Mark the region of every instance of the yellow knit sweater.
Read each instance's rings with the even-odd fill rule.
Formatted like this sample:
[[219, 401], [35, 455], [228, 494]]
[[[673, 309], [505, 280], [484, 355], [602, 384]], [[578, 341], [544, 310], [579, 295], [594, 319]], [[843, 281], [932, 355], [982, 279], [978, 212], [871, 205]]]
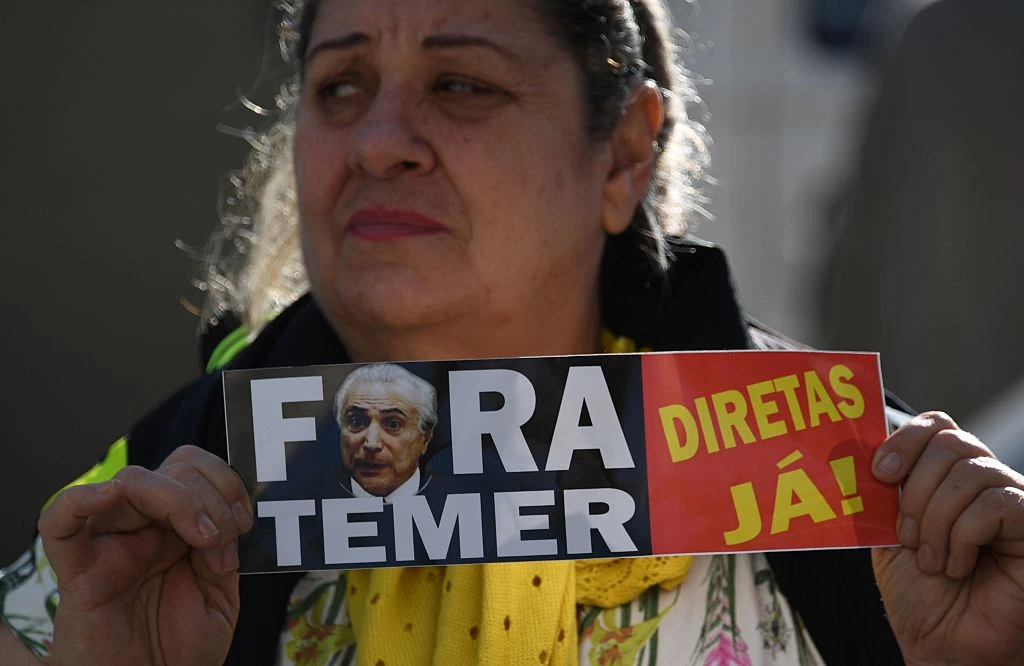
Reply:
[[[467, 666], [479, 664], [524, 665], [548, 664], [567, 665], [578, 664], [577, 603], [608, 608], [630, 602], [654, 584], [670, 590], [683, 582], [693, 561], [690, 557], [641, 558], [570, 561], [553, 561], [432, 567], [357, 570], [347, 573], [349, 612], [356, 641], [359, 666]], [[618, 338], [606, 333], [602, 340], [605, 353], [636, 352], [635, 344], [627, 338]]]

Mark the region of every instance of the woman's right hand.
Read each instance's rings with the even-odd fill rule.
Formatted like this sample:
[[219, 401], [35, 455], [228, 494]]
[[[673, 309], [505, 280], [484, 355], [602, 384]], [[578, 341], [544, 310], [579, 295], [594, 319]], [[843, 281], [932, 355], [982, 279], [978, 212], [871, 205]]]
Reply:
[[241, 479], [222, 459], [199, 448], [188, 446], [177, 449], [156, 472], [126, 466], [111, 482], [73, 487], [61, 492], [39, 519], [39, 534], [59, 584], [60, 601], [56, 615], [50, 663], [57, 665], [127, 665], [196, 666], [224, 663], [239, 613], [237, 538], [252, 526], [251, 504]]

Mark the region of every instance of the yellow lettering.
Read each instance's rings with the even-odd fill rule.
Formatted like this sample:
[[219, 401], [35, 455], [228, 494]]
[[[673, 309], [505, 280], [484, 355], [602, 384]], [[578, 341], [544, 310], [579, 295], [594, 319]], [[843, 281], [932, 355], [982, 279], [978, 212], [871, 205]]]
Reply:
[[[699, 435], [696, 423], [690, 411], [682, 405], [669, 405], [658, 409], [671, 459], [673, 463], [684, 461], [693, 458], [697, 451], [699, 443]], [[683, 425], [685, 437], [684, 442], [680, 442], [678, 430], [676, 425], [677, 421]]]
[[838, 404], [838, 408], [846, 418], [853, 420], [860, 418], [864, 413], [864, 399], [860, 390], [853, 384], [848, 382], [853, 376], [853, 372], [846, 365], [836, 365], [829, 371], [829, 382], [833, 391], [844, 400]]
[[841, 417], [831, 397], [816, 372], [812, 370], [804, 373], [804, 382], [806, 387], [810, 426], [815, 427], [820, 425], [820, 418], [822, 414], [827, 415], [832, 422], [840, 421]]
[[770, 533], [774, 535], [788, 530], [792, 519], [807, 515], [816, 523], [836, 518], [836, 514], [803, 469], [797, 469], [779, 474], [777, 485], [775, 503]]
[[746, 386], [761, 441], [784, 435], [788, 432], [784, 421], [770, 421], [769, 416], [780, 412], [777, 403], [771, 399], [765, 400], [766, 395], [775, 391], [772, 381], [766, 381]]
[[719, 451], [719, 444], [708, 405], [706, 397], [701, 396], [694, 400], [701, 429], [704, 435], [706, 447], [709, 453], [715, 453]]
[[796, 390], [800, 385], [797, 375], [788, 375], [774, 380], [773, 384], [776, 390], [783, 392], [789, 410], [792, 418], [794, 427], [796, 431], [801, 431], [807, 428], [799, 401], [796, 394]]
[[864, 511], [863, 498], [857, 495], [857, 480], [854, 456], [847, 456], [842, 458], [831, 460], [830, 464], [844, 498], [841, 503], [844, 515], [850, 515]]
[[723, 446], [727, 449], [736, 447], [734, 432], [738, 433], [743, 443], [748, 444], [755, 442], [754, 435], [746, 421], [747, 410], [746, 401], [742, 393], [736, 390], [728, 390], [711, 395], [715, 412], [720, 426]]
[[748, 482], [732, 486], [730, 490], [738, 521], [738, 525], [735, 529], [722, 533], [726, 544], [730, 546], [750, 541], [760, 534], [762, 527], [761, 518], [752, 482]]

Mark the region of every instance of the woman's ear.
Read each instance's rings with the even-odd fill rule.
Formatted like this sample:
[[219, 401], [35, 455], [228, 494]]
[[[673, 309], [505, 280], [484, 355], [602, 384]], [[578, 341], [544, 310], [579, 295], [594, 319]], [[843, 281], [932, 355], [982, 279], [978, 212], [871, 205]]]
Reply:
[[607, 233], [613, 235], [621, 234], [628, 228], [637, 206], [641, 203], [652, 175], [656, 156], [657, 139], [664, 124], [664, 105], [660, 90], [654, 82], [648, 81], [633, 91], [623, 116], [619, 120], [610, 141], [612, 152], [612, 167], [606, 177], [602, 207], [602, 225]]

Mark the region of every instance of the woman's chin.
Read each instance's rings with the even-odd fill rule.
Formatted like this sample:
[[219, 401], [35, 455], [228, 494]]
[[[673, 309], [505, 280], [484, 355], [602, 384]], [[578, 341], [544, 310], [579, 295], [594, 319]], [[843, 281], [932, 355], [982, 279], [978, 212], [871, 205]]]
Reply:
[[331, 322], [340, 328], [373, 328], [380, 332], [401, 334], [441, 327], [447, 323], [453, 323], [479, 310], [483, 304], [471, 287], [473, 283], [467, 280], [446, 281], [401, 270], [390, 269], [383, 272], [364, 272], [358, 275], [338, 279], [330, 309], [340, 314], [340, 321]]

